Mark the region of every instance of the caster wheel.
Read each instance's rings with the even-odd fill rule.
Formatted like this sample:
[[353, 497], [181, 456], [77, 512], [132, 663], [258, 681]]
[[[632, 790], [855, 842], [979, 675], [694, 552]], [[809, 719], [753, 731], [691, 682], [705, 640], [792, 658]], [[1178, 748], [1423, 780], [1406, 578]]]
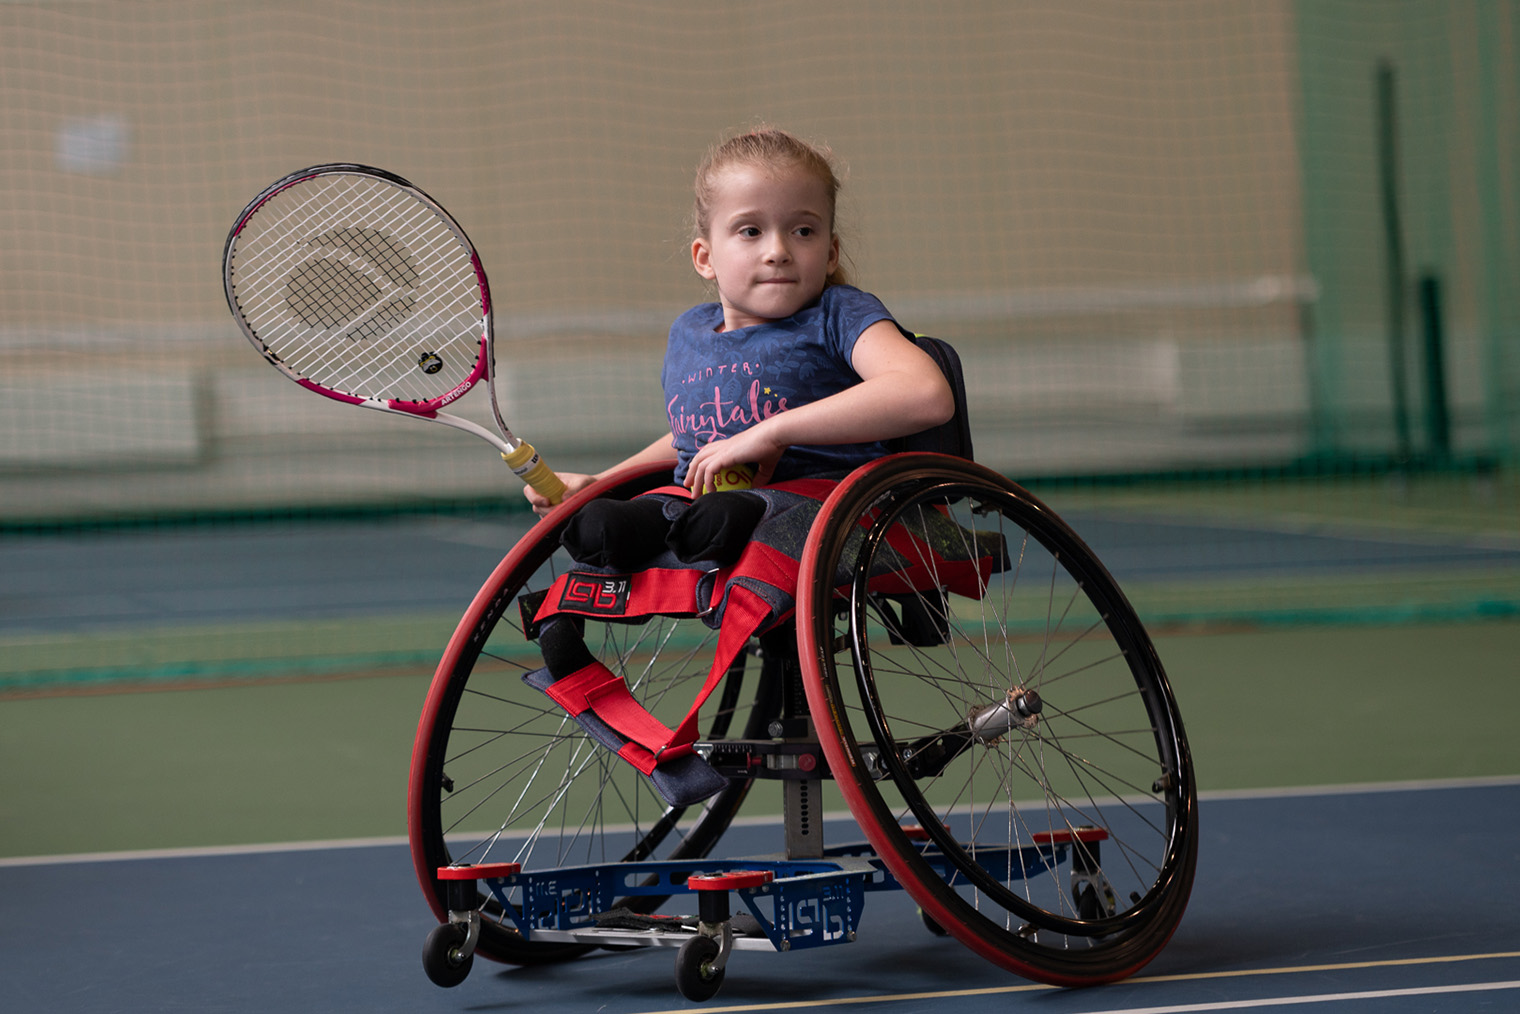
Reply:
[[712, 967], [712, 962], [720, 953], [719, 943], [708, 936], [695, 936], [682, 945], [678, 952], [675, 965], [675, 975], [677, 987], [682, 996], [691, 1001], [700, 1002], [711, 998], [718, 992], [725, 978], [725, 969]]
[[921, 908], [919, 908], [918, 913], [921, 920], [924, 925], [933, 935], [943, 937], [948, 935], [947, 931]]
[[437, 926], [428, 933], [423, 949], [422, 957], [424, 969], [429, 979], [438, 986], [448, 988], [456, 986], [463, 982], [470, 972], [474, 958], [474, 954], [462, 955], [458, 951], [469, 935], [464, 927], [450, 923]]
[[1099, 901], [1097, 891], [1089, 886], [1078, 892], [1074, 892], [1078, 918], [1085, 920], [1095, 920], [1105, 915]]
[[1089, 884], [1073, 892], [1073, 898], [1079, 919], [1093, 921], [1107, 918], [1113, 915], [1117, 907], [1115, 898], [1111, 890], [1101, 890], [1096, 886]]

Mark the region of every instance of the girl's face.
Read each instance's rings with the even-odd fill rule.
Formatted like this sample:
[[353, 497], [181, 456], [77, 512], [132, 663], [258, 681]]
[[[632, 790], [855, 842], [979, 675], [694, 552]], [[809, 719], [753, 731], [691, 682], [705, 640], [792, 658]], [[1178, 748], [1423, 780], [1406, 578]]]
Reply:
[[692, 260], [699, 276], [717, 283], [726, 331], [788, 317], [815, 301], [838, 264], [839, 244], [832, 232], [832, 217], [825, 183], [798, 168], [774, 175], [752, 167], [733, 166], [716, 177], [707, 234], [692, 241]]

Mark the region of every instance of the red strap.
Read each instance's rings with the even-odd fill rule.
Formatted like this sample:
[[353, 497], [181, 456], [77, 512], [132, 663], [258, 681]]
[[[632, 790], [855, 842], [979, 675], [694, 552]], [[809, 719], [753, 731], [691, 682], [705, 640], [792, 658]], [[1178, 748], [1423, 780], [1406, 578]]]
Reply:
[[657, 765], [654, 753], [641, 745], [630, 741], [617, 751], [618, 755], [646, 776], [652, 773]]
[[594, 661], [579, 670], [552, 683], [545, 692], [573, 717], [594, 706], [593, 695], [599, 688], [611, 684], [624, 682], [600, 663]]
[[535, 624], [555, 615], [568, 613], [577, 615], [631, 617], [660, 615], [691, 616], [699, 611], [696, 600], [696, 586], [704, 575], [701, 571], [684, 568], [654, 569], [634, 573], [620, 579], [629, 582], [626, 598], [620, 603], [605, 607], [593, 596], [580, 593], [577, 586], [582, 582], [595, 583], [604, 576], [571, 571], [561, 575], [552, 583], [534, 618]]
[[[831, 479], [801, 478], [769, 484], [759, 489], [772, 489], [799, 494], [823, 502], [839, 484], [839, 480]], [[655, 488], [639, 495], [667, 494], [681, 497], [691, 500], [695, 498], [691, 490], [679, 485], [671, 485]]]
[[675, 485], [667, 485], [652, 489], [638, 495], [641, 496], [647, 496], [659, 494], [668, 495], [679, 497], [689, 500], [693, 499], [692, 491], [683, 486]]
[[750, 638], [771, 615], [771, 606], [753, 592], [742, 586], [733, 586], [729, 592], [723, 620], [715, 650], [713, 665], [688, 714], [666, 744], [662, 754], [669, 754], [671, 750], [689, 751], [691, 745], [699, 736], [698, 717], [700, 708], [726, 675]]
[[[872, 591], [888, 593], [909, 593], [941, 586], [956, 594], [973, 599], [980, 599], [984, 596], [988, 581], [994, 570], [994, 557], [987, 553], [968, 559], [956, 560], [944, 558], [927, 543], [903, 526], [895, 525], [886, 532], [886, 542], [907, 563], [902, 569], [873, 577], [868, 584]], [[875, 519], [869, 516], [861, 518], [860, 523], [864, 528]]]
[[839, 486], [839, 479], [809, 479], [805, 478], [785, 481], [764, 487], [795, 493], [822, 502]]
[[[734, 567], [716, 576], [710, 609], [727, 600], [711, 667], [689, 711], [674, 733], [633, 698], [623, 680], [597, 662], [551, 684], [547, 694], [574, 716], [588, 709], [629, 740], [618, 754], [645, 774], [652, 772], [657, 763], [688, 754], [699, 735], [699, 709], [725, 677], [747, 643], [767, 620], [780, 621], [784, 616], [772, 616], [772, 607], [761, 596], [732, 579], [743, 576], [794, 593], [798, 575], [798, 560], [763, 543], [751, 542]], [[693, 615], [698, 611], [695, 596], [698, 583], [705, 575], [696, 569], [645, 570], [628, 576], [631, 583], [620, 616]], [[578, 601], [566, 602], [565, 589], [577, 575], [573, 572], [556, 579], [534, 619], [539, 621], [558, 613], [598, 614], [597, 610]], [[836, 480], [804, 479], [777, 484], [776, 488], [823, 500], [838, 486]], [[652, 492], [688, 493], [679, 486]]]
[[546, 688], [546, 693], [573, 717], [589, 710], [630, 741], [620, 752], [646, 774], [653, 769], [656, 755], [673, 736], [672, 731], [652, 715], [633, 698], [624, 680], [613, 673], [602, 663], [594, 661], [577, 671], [557, 680]]

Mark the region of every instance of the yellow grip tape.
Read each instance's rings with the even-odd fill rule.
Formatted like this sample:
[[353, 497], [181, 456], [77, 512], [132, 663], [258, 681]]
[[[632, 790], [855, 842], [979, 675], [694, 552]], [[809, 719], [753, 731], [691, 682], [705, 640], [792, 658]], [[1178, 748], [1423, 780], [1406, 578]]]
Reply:
[[551, 504], [558, 504], [563, 500], [566, 489], [563, 483], [554, 471], [539, 457], [536, 451], [530, 444], [524, 442], [511, 452], [502, 454], [503, 459], [515, 473], [529, 485], [548, 499]]

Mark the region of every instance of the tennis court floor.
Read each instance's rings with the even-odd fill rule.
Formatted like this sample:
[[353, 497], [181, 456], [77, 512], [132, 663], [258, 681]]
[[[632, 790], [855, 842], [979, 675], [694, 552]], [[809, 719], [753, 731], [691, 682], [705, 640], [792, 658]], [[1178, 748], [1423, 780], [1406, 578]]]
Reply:
[[[1045, 1014], [1296, 1009], [1355, 1012], [1514, 1010], [1520, 999], [1520, 875], [1520, 778], [1487, 781], [1218, 795], [1203, 800], [1200, 869], [1190, 908], [1172, 944], [1140, 976], [1113, 986], [1077, 991], [1052, 989], [1007, 975], [951, 940], [928, 935], [904, 895], [870, 895], [856, 943], [789, 954], [736, 953], [723, 990], [701, 1010], [1038, 1011]], [[420, 969], [420, 945], [432, 922], [399, 841], [9, 861], [0, 864], [0, 1007], [8, 1011], [387, 1012], [533, 1010], [617, 1014], [693, 1008], [673, 988], [671, 951], [605, 953], [562, 965], [517, 969], [478, 961], [471, 977], [454, 991], [433, 987]], [[770, 851], [778, 830], [770, 825], [734, 829], [728, 848]], [[845, 841], [849, 825], [830, 825], [830, 837]]]

